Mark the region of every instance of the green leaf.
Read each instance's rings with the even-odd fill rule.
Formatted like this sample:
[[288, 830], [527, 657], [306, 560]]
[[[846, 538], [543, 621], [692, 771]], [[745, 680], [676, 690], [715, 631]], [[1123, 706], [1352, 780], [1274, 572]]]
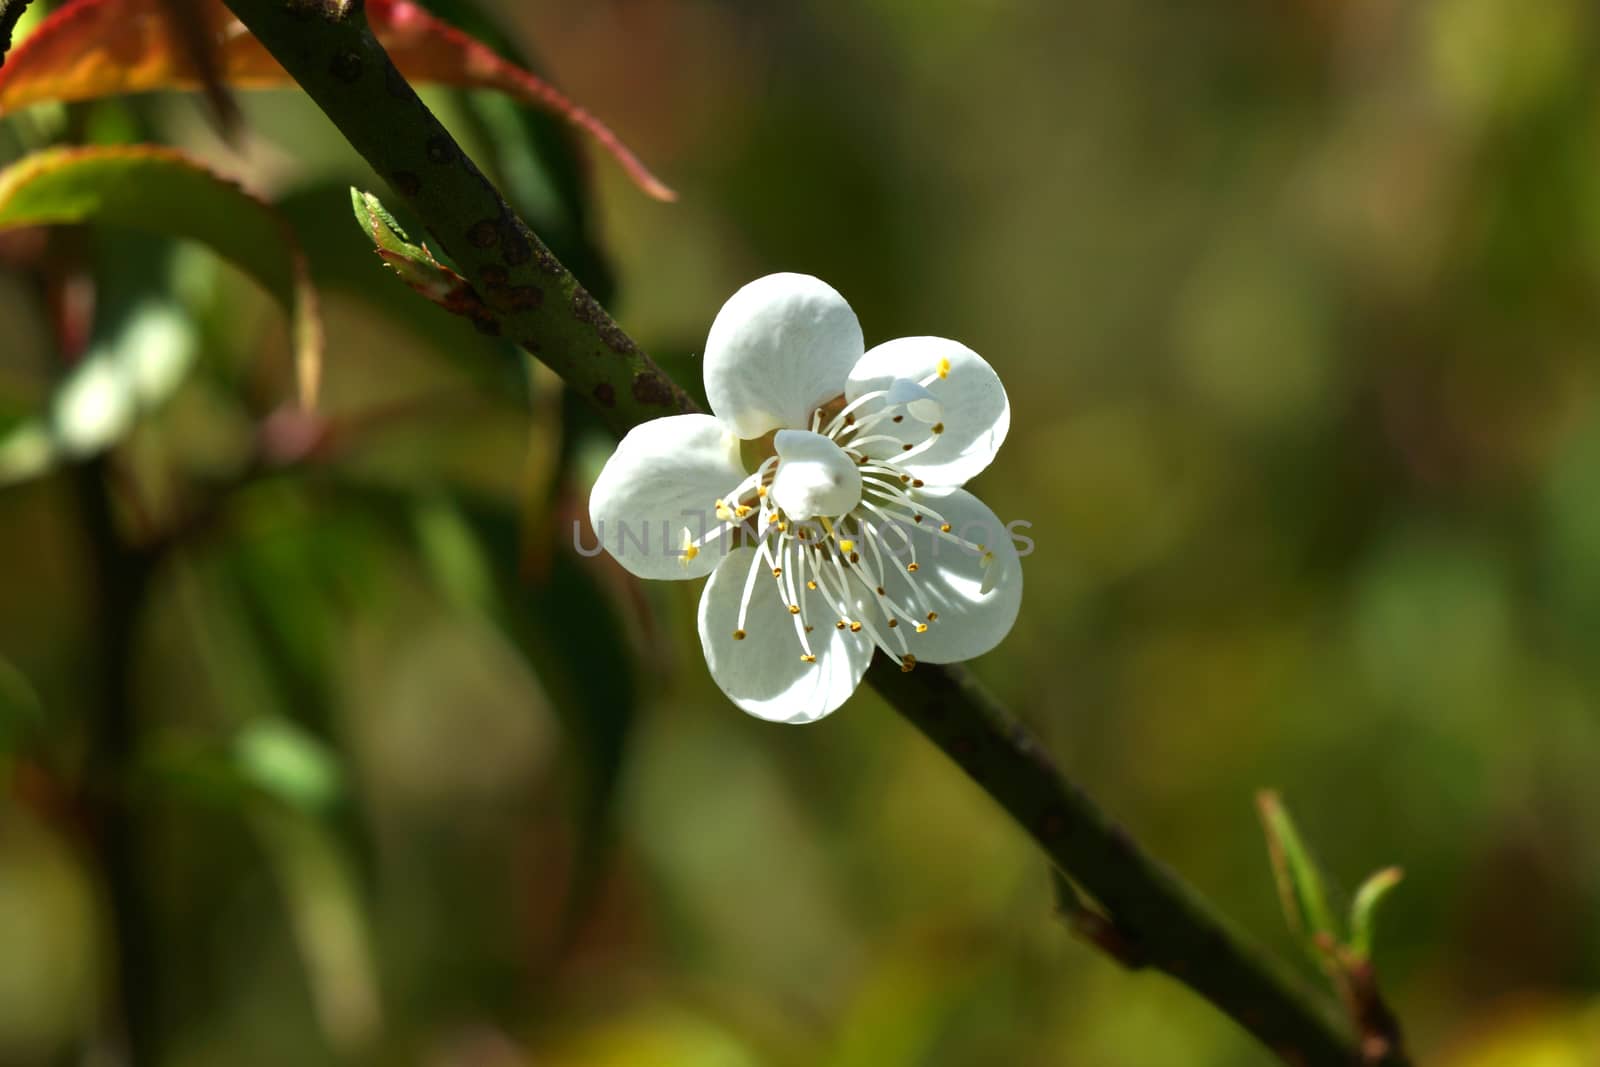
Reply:
[[1279, 795], [1275, 791], [1265, 790], [1257, 794], [1257, 802], [1283, 910], [1291, 928], [1305, 941], [1308, 950], [1319, 963], [1339, 940], [1328, 901], [1323, 876], [1305, 847]]
[[322, 333], [305, 258], [292, 232], [267, 203], [179, 152], [154, 145], [91, 147], [62, 147], [35, 153], [0, 172], [0, 229], [47, 224], [96, 223], [127, 227], [201, 242], [257, 279], [291, 313], [300, 402], [307, 407], [314, 406], [321, 366]]
[[1374, 873], [1359, 888], [1352, 903], [1350, 915], [1350, 938], [1348, 949], [1351, 955], [1362, 961], [1370, 959], [1377, 909], [1392, 889], [1403, 880], [1403, 873], [1399, 867], [1389, 867]]

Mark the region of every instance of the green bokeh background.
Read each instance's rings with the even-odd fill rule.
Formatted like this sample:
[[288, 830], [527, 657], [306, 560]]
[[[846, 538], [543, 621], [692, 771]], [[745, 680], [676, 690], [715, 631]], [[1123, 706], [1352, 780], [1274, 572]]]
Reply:
[[[810, 271], [848, 296], [871, 343], [914, 333], [960, 338], [997, 367], [1013, 402], [1011, 438], [973, 488], [1004, 518], [1033, 524], [1017, 629], [974, 669], [1046, 739], [1065, 769], [1225, 911], [1312, 976], [1279, 916], [1251, 798], [1280, 787], [1333, 880], [1348, 889], [1385, 863], [1407, 871], [1381, 919], [1376, 962], [1424, 1064], [1593, 1067], [1600, 1053], [1600, 10], [1579, 0], [1311, 0], [1213, 5], [922, 0], [756, 5], [633, 0], [500, 6], [490, 12], [560, 85], [613, 126], [682, 196], [670, 207], [646, 199], [598, 154], [575, 182], [559, 128], [472, 93], [427, 96], [638, 340], [694, 389], [706, 328], [726, 295], [771, 270]], [[232, 148], [211, 132], [199, 100], [167, 95], [4, 119], [5, 158], [59, 135], [187, 146], [283, 205], [311, 253], [329, 335], [325, 409], [363, 427], [334, 462], [216, 495], [245, 465], [257, 420], [290, 389], [283, 317], [244, 277], [195, 249], [112, 232], [53, 235], [94, 278], [96, 338], [111, 337], [151, 299], [184, 310], [201, 365], [118, 449], [119, 518], [129, 532], [216, 507], [215, 521], [162, 562], [140, 618], [135, 694], [145, 745], [135, 769], [161, 955], [160, 1024], [171, 1064], [684, 1065], [1258, 1065], [1271, 1060], [1210, 1007], [1164, 978], [1121, 971], [1057, 922], [1042, 860], [985, 796], [867, 690], [819, 726], [781, 729], [741, 715], [709, 683], [692, 628], [696, 589], [640, 584], [571, 552], [571, 526], [608, 444], [557, 384], [535, 375], [533, 409], [480, 370], [510, 356], [385, 277], [348, 215], [348, 184], [381, 189], [305, 99], [263, 93], [242, 99], [247, 129]], [[65, 1064], [100, 1022], [109, 970], [103, 901], [73, 799], [103, 674], [94, 657], [100, 606], [70, 472], [0, 492], [0, 1064]], [[38, 408], [60, 363], [34, 262], [13, 251], [0, 275], [0, 421]]]

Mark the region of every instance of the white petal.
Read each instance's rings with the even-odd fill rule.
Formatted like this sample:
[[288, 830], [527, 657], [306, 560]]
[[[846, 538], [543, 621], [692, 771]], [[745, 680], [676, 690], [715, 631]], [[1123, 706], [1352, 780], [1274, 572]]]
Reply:
[[704, 373], [708, 399], [715, 414], [742, 439], [756, 438], [776, 428], [807, 428], [814, 408], [844, 392], [846, 374], [862, 355], [864, 343], [860, 325], [844, 298], [824, 282], [807, 275], [786, 273], [766, 276], [743, 286], [721, 309], [711, 327], [706, 347]]
[[802, 648], [787, 606], [782, 603], [775, 581], [765, 574], [758, 575], [745, 623], [746, 638], [734, 640], [744, 582], [755, 549], [734, 549], [705, 585], [699, 603], [699, 632], [710, 672], [720, 688], [740, 708], [757, 717], [775, 722], [808, 723], [822, 718], [840, 706], [857, 688], [874, 652], [864, 634], [835, 629], [836, 618], [813, 595], [807, 613], [816, 627], [808, 636], [817, 662], [802, 662]]
[[[925, 389], [943, 406], [943, 431], [936, 443], [898, 466], [914, 477], [936, 486], [960, 486], [988, 466], [1009, 432], [1010, 413], [1007, 395], [997, 375], [987, 362], [961, 343], [938, 337], [910, 337], [888, 341], [867, 351], [849, 372], [846, 396], [851, 401], [871, 391], [892, 389], [899, 379], [918, 383], [932, 376]], [[874, 426], [871, 433], [892, 435], [902, 442], [916, 445], [926, 439], [930, 428], [916, 417], [895, 424], [885, 421]], [[883, 442], [865, 449], [871, 455], [892, 460], [900, 447], [897, 443]], [[856, 417], [862, 419], [880, 406], [882, 401], [867, 401]], [[936, 377], [943, 360], [949, 363], [947, 377]]]
[[[1022, 593], [1022, 570], [1014, 542], [996, 515], [974, 495], [962, 489], [917, 494], [952, 526], [951, 533], [985, 549], [993, 558], [940, 537], [937, 523], [926, 517], [921, 524], [903, 523], [885, 531], [880, 519], [875, 525], [891, 551], [899, 555], [899, 563], [887, 567], [884, 584], [889, 596], [905, 608], [915, 606], [919, 615], [932, 610], [938, 616], [923, 633], [906, 633], [910, 653], [920, 662], [947, 663], [974, 658], [994, 648], [1009, 633], [1017, 617]], [[903, 565], [911, 560], [901, 529], [914, 547], [918, 572], [910, 575]], [[877, 612], [863, 596], [858, 610]]]
[[642, 578], [671, 579], [697, 578], [709, 573], [722, 558], [727, 537], [718, 538], [687, 561], [681, 551], [685, 526], [697, 537], [719, 525], [714, 512], [715, 501], [732, 492], [746, 475], [739, 457], [739, 441], [714, 417], [701, 414], [662, 417], [636, 426], [622, 440], [596, 480], [590, 496], [590, 520], [600, 544], [630, 572]]

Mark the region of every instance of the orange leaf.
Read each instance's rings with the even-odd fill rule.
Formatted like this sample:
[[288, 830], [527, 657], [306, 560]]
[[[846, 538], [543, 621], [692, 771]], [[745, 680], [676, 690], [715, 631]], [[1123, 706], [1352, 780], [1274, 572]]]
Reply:
[[[70, 0], [13, 49], [0, 68], [0, 115], [43, 101], [74, 101], [166, 89], [201, 89], [203, 80], [180, 42], [174, 38], [159, 0]], [[593, 137], [647, 194], [668, 202], [676, 197], [602, 122], [537, 76], [497, 55], [492, 49], [408, 0], [366, 0], [365, 9], [372, 30], [408, 80], [466, 88], [491, 88], [561, 116]], [[224, 81], [239, 89], [284, 88], [293, 84], [289, 76], [218, 0], [197, 4], [217, 42], [217, 57]]]

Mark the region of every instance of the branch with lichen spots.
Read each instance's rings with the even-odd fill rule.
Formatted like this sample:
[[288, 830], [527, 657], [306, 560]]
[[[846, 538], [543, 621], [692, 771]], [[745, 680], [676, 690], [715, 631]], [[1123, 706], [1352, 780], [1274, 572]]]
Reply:
[[[424, 106], [370, 33], [357, 3], [304, 0], [227, 0], [232, 10], [299, 82], [358, 151], [424, 221], [433, 237], [470, 276], [490, 313], [479, 328], [513, 338], [591, 400], [617, 433], [661, 415], [695, 410], [687, 395], [660, 370], [560, 264]], [[1104, 935], [1092, 939], [1123, 962], [1159, 968], [1212, 1002], [1285, 1061], [1306, 1067], [1349, 1067], [1364, 1060], [1331, 1001], [1315, 996], [1204, 903], [1182, 880], [1155, 861], [1055, 768], [1039, 742], [960, 667], [921, 667], [908, 673], [880, 656], [868, 675], [880, 693], [996, 800], [1033, 837], [1055, 865], [1095, 899]]]

